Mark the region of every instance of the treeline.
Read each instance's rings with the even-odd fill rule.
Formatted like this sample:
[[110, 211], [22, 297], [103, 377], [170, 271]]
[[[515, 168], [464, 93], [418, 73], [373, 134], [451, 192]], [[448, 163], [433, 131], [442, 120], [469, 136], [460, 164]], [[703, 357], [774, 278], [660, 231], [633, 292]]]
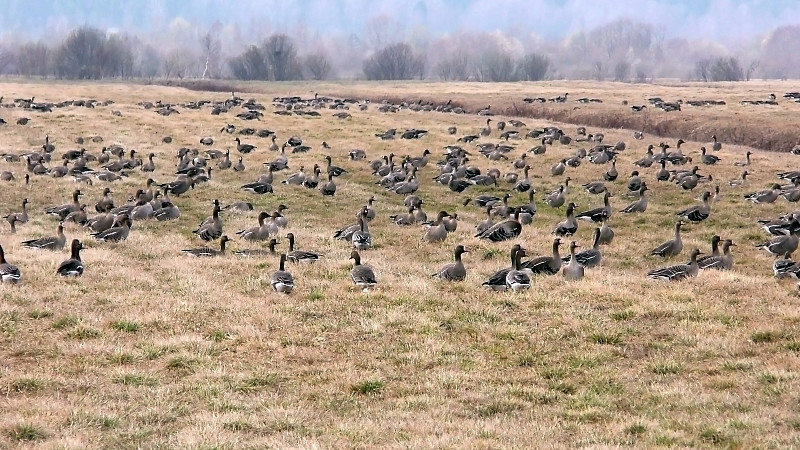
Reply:
[[619, 20], [571, 35], [560, 41], [543, 40], [532, 33], [512, 32], [474, 33], [462, 32], [452, 35], [432, 36], [416, 30], [411, 34], [385, 16], [367, 22], [364, 35], [320, 36], [309, 32], [273, 33], [250, 42], [218, 25], [202, 32], [182, 22], [156, 40], [120, 32], [110, 32], [87, 26], [76, 29], [56, 42], [0, 42], [0, 75], [72, 79], [136, 78], [179, 78], [258, 80], [274, 81], [344, 79], [388, 80], [421, 79], [494, 82], [557, 79], [589, 79], [601, 81], [644, 82], [665, 78], [704, 81], [744, 81], [754, 77], [772, 79], [800, 78], [800, 55], [790, 49], [800, 47], [800, 26], [781, 26], [755, 41], [728, 48], [718, 43], [666, 37], [665, 27], [628, 20]]

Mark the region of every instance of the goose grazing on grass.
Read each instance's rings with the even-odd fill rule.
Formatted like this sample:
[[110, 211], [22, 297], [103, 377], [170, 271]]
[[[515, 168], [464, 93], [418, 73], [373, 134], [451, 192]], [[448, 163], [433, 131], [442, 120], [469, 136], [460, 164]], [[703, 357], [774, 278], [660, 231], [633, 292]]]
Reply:
[[513, 267], [506, 275], [505, 281], [508, 288], [515, 292], [529, 289], [531, 285], [530, 271], [521, 269], [521, 258], [527, 255], [524, 249], [520, 248], [514, 255], [513, 263]]
[[454, 262], [445, 265], [437, 272], [431, 275], [433, 277], [445, 281], [463, 281], [466, 277], [466, 270], [462, 260], [463, 253], [470, 252], [462, 245], [457, 245], [454, 250]]
[[777, 236], [771, 239], [755, 245], [756, 248], [761, 248], [774, 255], [777, 256], [794, 253], [798, 247], [798, 239], [797, 232], [800, 231], [800, 224], [795, 219], [791, 224], [789, 230], [790, 234], [786, 235]]
[[357, 250], [353, 250], [349, 258], [354, 261], [354, 266], [350, 272], [351, 279], [356, 286], [363, 289], [365, 292], [369, 289], [377, 285], [377, 280], [373, 270], [370, 266], [364, 265], [361, 262], [361, 258]]
[[580, 246], [573, 240], [570, 245], [570, 260], [568, 264], [563, 268], [562, 273], [565, 280], [572, 281], [576, 281], [581, 280], [584, 276], [584, 266], [580, 264], [575, 253], [576, 248]]
[[778, 184], [774, 184], [771, 189], [764, 190], [757, 192], [745, 195], [744, 198], [756, 204], [761, 204], [774, 203], [780, 195], [781, 191], [781, 186]]
[[21, 278], [21, 273], [18, 267], [7, 262], [4, 251], [0, 244], [0, 281], [3, 284], [16, 284]]
[[680, 231], [683, 224], [682, 220], [675, 223], [675, 234], [674, 239], [665, 242], [651, 251], [651, 256], [660, 256], [666, 258], [678, 255], [682, 251], [683, 247]]
[[506, 220], [493, 225], [484, 231], [475, 235], [476, 238], [488, 240], [492, 242], [499, 242], [516, 238], [521, 234], [522, 226], [518, 219], [519, 210], [512, 208], [513, 212], [512, 218]]
[[562, 261], [559, 252], [559, 248], [561, 244], [560, 238], [555, 238], [552, 245], [552, 256], [541, 256], [527, 261], [521, 264], [521, 268], [528, 270], [531, 274], [538, 275], [538, 274], [551, 275], [558, 273], [562, 265]]
[[295, 250], [295, 237], [293, 233], [288, 233], [286, 236], [289, 242], [289, 251], [286, 255], [288, 260], [295, 263], [312, 263], [318, 261], [320, 257], [317, 253], [309, 252], [310, 251]]
[[575, 218], [574, 214], [574, 210], [577, 205], [572, 202], [567, 206], [566, 213], [566, 219], [558, 223], [554, 229], [552, 233], [560, 237], [565, 237], [570, 236], [577, 232], [578, 228], [578, 223]]
[[351, 243], [356, 250], [366, 250], [370, 248], [372, 244], [372, 240], [368, 225], [368, 220], [366, 219], [367, 209], [365, 206], [358, 218], [359, 222], [359, 229], [352, 234]]
[[[601, 228], [595, 228], [593, 235], [593, 244], [592, 248], [581, 251], [575, 254], [576, 263], [585, 268], [593, 268], [599, 265], [602, 260], [602, 253], [599, 248], [600, 244]], [[569, 256], [562, 258], [563, 265], [566, 265], [570, 263], [572, 259], [572, 252]]]
[[107, 242], [119, 242], [127, 239], [132, 223], [130, 217], [124, 214], [117, 217], [116, 221], [118, 225], [103, 231], [91, 234], [91, 236], [100, 241]]
[[699, 249], [695, 248], [690, 254], [690, 262], [687, 264], [682, 264], [664, 267], [652, 270], [646, 275], [650, 278], [668, 281], [675, 281], [684, 279], [690, 277], [696, 277], [699, 271], [697, 260], [698, 255], [702, 254]]
[[31, 240], [23, 241], [22, 246], [29, 248], [42, 249], [54, 251], [59, 251], [63, 250], [67, 240], [64, 234], [63, 222], [59, 222], [56, 236], [49, 236]]
[[57, 274], [63, 277], [79, 277], [83, 275], [84, 271], [84, 265], [81, 260], [80, 251], [84, 248], [81, 242], [77, 239], [73, 239], [71, 243], [71, 257], [61, 263], [57, 269]]
[[636, 213], [642, 213], [646, 211], [648, 204], [648, 200], [646, 195], [647, 187], [644, 183], [639, 190], [640, 199], [632, 203], [619, 212], [629, 214]]
[[722, 247], [723, 254], [720, 255], [701, 258], [702, 260], [698, 260], [699, 269], [707, 269], [730, 270], [733, 265], [733, 258], [729, 247], [736, 246], [729, 238], [723, 242]]
[[194, 257], [214, 257], [224, 255], [226, 250], [226, 244], [230, 239], [225, 235], [223, 235], [220, 240], [220, 249], [218, 250], [207, 247], [194, 248], [190, 249], [184, 249], [180, 251]]
[[73, 202], [71, 203], [58, 206], [53, 206], [45, 209], [46, 214], [55, 216], [63, 221], [66, 216], [70, 213], [76, 211], [80, 209], [79, 197], [84, 194], [79, 190], [75, 190], [73, 193]]
[[705, 191], [702, 196], [702, 204], [691, 207], [677, 213], [676, 215], [680, 217], [684, 217], [693, 223], [698, 223], [708, 218], [710, 214], [711, 208], [710, 202], [711, 194], [709, 191]]
[[291, 293], [294, 287], [294, 282], [292, 274], [284, 269], [287, 258], [287, 254], [281, 254], [279, 265], [279, 269], [272, 273], [270, 277], [270, 283], [273, 289], [277, 292], [287, 294]]
[[205, 219], [197, 229], [192, 232], [205, 241], [212, 241], [221, 237], [223, 226], [222, 221], [219, 215], [220, 211], [220, 207], [218, 201], [215, 200], [215, 204], [210, 218]]
[[610, 192], [606, 191], [604, 195], [604, 206], [595, 208], [576, 214], [574, 218], [581, 220], [589, 221], [593, 222], [598, 223], [602, 221], [602, 215], [604, 211], [609, 218], [611, 215], [612, 209], [610, 205], [609, 200], [612, 195]]
[[751, 151], [747, 151], [745, 161], [738, 161], [733, 164], [736, 166], [749, 166], [751, 163], [750, 157], [753, 153]]
[[482, 285], [482, 287], [486, 287], [493, 290], [507, 290], [506, 279], [507, 274], [513, 269], [516, 256], [516, 253], [523, 248], [518, 244], [514, 244], [511, 248], [510, 252], [511, 266], [499, 270], [490, 276]]
[[28, 219], [29, 219], [28, 215], [27, 206], [29, 203], [29, 199], [25, 198], [22, 202], [22, 211], [15, 213], [10, 213], [3, 217], [10, 223], [14, 222], [22, 224], [27, 223]]

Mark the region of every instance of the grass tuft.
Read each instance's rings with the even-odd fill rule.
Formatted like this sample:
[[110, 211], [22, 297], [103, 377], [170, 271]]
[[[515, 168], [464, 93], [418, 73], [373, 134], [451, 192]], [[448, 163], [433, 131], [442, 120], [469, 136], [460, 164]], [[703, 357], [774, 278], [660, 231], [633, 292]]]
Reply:
[[129, 333], [134, 333], [138, 332], [140, 328], [140, 324], [137, 322], [125, 320], [115, 321], [111, 322], [110, 327], [117, 331]]
[[385, 386], [384, 382], [380, 380], [367, 380], [360, 382], [353, 385], [350, 387], [351, 392], [361, 395], [367, 395], [376, 394], [383, 390]]
[[35, 425], [28, 423], [23, 423], [12, 426], [6, 429], [6, 434], [11, 440], [18, 441], [36, 441], [44, 439], [48, 436], [48, 433], [43, 429]]

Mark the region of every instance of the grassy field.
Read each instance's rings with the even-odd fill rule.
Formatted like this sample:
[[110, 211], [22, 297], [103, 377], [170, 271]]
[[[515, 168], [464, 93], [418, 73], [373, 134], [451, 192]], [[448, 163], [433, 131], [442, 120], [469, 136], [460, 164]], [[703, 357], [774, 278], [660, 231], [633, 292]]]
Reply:
[[[215, 148], [235, 150], [234, 136], [219, 131], [226, 124], [275, 130], [280, 142], [295, 134], [313, 149], [307, 154], [290, 156], [290, 170], [276, 173], [275, 194], [255, 197], [238, 186], [255, 180], [275, 154], [268, 150], [269, 140], [250, 136], [242, 139], [260, 148], [244, 158], [245, 172], [215, 171], [211, 181], [174, 200], [183, 212], [179, 222], [136, 222], [127, 241], [117, 244], [97, 243], [83, 228], [67, 223], [66, 235], [84, 241], [85, 277], [75, 280], [59, 279], [54, 270], [69, 255], [22, 248], [21, 241], [55, 233], [57, 220], [43, 214], [44, 207], [70, 202], [73, 181], [33, 175], [28, 189], [20, 181], [1, 184], [0, 214], [19, 210], [23, 197], [31, 199], [31, 220], [12, 235], [3, 221], [0, 240], [9, 262], [19, 265], [24, 280], [17, 286], [0, 285], [0, 446], [43, 448], [308, 448], [767, 447], [800, 447], [800, 317], [796, 284], [772, 278], [772, 257], [753, 246], [767, 237], [755, 222], [796, 209], [782, 199], [771, 205], [751, 205], [742, 195], [771, 186], [778, 171], [799, 168], [796, 156], [755, 150], [748, 187], [729, 187], [727, 181], [739, 178], [746, 148], [729, 143], [717, 129], [736, 129], [747, 123], [768, 123], [776, 130], [792, 129], [800, 105], [784, 101], [777, 107], [740, 106], [739, 100], [792, 91], [791, 84], [645, 85], [559, 83], [537, 84], [252, 84], [240, 88], [268, 108], [261, 122], [239, 120], [232, 112], [212, 117], [208, 107], [163, 117], [136, 104], [141, 101], [225, 100], [231, 94], [193, 91], [172, 87], [113, 84], [30, 84], [0, 83], [4, 99], [35, 96], [38, 102], [90, 98], [115, 101], [109, 107], [55, 109], [50, 114], [0, 107], [0, 153], [21, 153], [40, 147], [47, 133], [55, 146], [54, 167], [76, 138], [101, 135], [105, 142], [84, 145], [93, 155], [111, 143], [157, 155], [155, 181], [172, 181], [178, 147], [200, 147], [199, 138], [213, 136]], [[473, 238], [474, 225], [484, 217], [483, 209], [460, 206], [465, 198], [482, 193], [504, 194], [512, 186], [474, 187], [459, 195], [432, 181], [443, 146], [484, 127], [485, 117], [400, 110], [397, 114], [351, 108], [352, 119], [339, 120], [323, 109], [319, 118], [274, 115], [271, 99], [279, 95], [314, 95], [448, 100], [505, 111], [526, 96], [553, 96], [569, 91], [573, 115], [630, 114], [620, 100], [642, 105], [647, 97], [724, 99], [726, 107], [670, 113], [649, 112], [653, 128], [664, 119], [704, 124], [682, 148], [699, 162], [699, 149], [716, 131], [723, 143], [718, 166], [700, 166], [714, 181], [690, 192], [655, 180], [656, 168], [638, 170], [651, 188], [648, 212], [630, 217], [616, 212], [634, 200], [624, 197], [627, 176], [648, 145], [675, 139], [645, 133], [645, 140], [634, 141], [631, 130], [588, 128], [629, 145], [618, 157], [619, 180], [611, 184], [615, 243], [603, 248], [604, 262], [579, 282], [566, 283], [560, 275], [535, 279], [532, 289], [522, 294], [488, 292], [479, 286], [488, 275], [508, 264], [508, 248], [517, 241], [533, 256], [550, 254], [553, 228], [565, 212], [545, 206], [541, 196], [564, 181], [550, 175], [549, 167], [583, 144], [555, 145], [531, 159], [539, 213], [517, 240], [494, 244]], [[299, 247], [324, 254], [316, 265], [289, 265], [297, 286], [290, 296], [273, 293], [268, 281], [278, 257], [191, 259], [179, 251], [204, 244], [190, 232], [212, 211], [212, 200], [253, 202], [254, 212], [222, 216], [232, 250], [256, 246], [234, 237], [237, 230], [255, 225], [257, 213], [288, 205], [289, 228], [281, 232], [279, 249], [286, 251], [286, 230], [295, 233]], [[443, 209], [462, 218], [458, 230], [439, 245], [422, 242], [423, 227], [397, 227], [387, 216], [405, 212], [402, 197], [375, 186], [366, 161], [388, 154], [419, 156], [428, 147], [436, 158], [419, 174], [428, 217]], [[379, 216], [370, 224], [375, 246], [361, 255], [375, 270], [380, 285], [368, 293], [352, 287], [348, 243], [332, 239], [333, 231], [355, 221], [355, 213], [372, 194]], [[646, 279], [649, 269], [685, 261], [691, 248], [707, 249], [714, 233], [735, 241], [733, 271], [701, 272], [697, 278], [673, 284]], [[671, 237], [677, 211], [698, 203], [697, 196], [718, 184], [722, 193], [707, 221], [684, 227], [684, 254], [667, 261], [649, 255], [651, 249]], [[307, 171], [327, 155], [350, 172], [339, 179], [336, 197], [278, 182], [304, 165]], [[609, 166], [585, 163], [566, 172], [573, 180], [568, 196], [581, 210], [602, 205], [602, 198], [584, 192], [579, 184], [600, 179]], [[148, 175], [134, 170], [128, 179], [80, 186], [90, 210], [106, 185], [119, 205], [145, 184]], [[452, 284], [435, 281], [429, 275], [448, 262], [457, 243], [466, 245], [467, 280]], [[431, 132], [419, 140], [379, 140], [373, 135], [389, 128], [424, 128]], [[470, 146], [474, 166], [510, 171], [509, 163], [485, 160]], [[575, 137], [575, 125], [524, 117], [528, 129], [556, 124]], [[588, 248], [593, 227], [583, 221], [574, 239]], [[22, 178], [25, 164], [0, 162], [0, 168]], [[355, 147], [367, 150], [367, 160], [350, 162], [346, 154]], [[603, 104], [583, 106], [572, 100], [584, 96], [603, 98]], [[513, 159], [539, 142], [520, 139]], [[527, 204], [527, 194], [515, 193], [509, 204]], [[25, 127], [14, 123], [22, 115], [32, 119]], [[498, 131], [479, 142], [497, 142]], [[460, 130], [454, 137], [445, 132], [453, 124]]]

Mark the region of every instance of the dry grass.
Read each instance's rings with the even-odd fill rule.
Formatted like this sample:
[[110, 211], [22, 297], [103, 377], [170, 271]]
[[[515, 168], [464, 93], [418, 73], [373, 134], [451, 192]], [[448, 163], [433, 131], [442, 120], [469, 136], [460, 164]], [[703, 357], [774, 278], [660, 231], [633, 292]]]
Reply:
[[[396, 228], [386, 217], [403, 211], [402, 198], [377, 189], [365, 163], [347, 161], [347, 150], [365, 147], [370, 159], [388, 153], [417, 155], [454, 142], [445, 129], [456, 124], [460, 135], [481, 129], [483, 118], [402, 111], [395, 114], [351, 110], [353, 118], [341, 122], [324, 110], [320, 119], [271, 115], [272, 96], [358, 93], [429, 98], [451, 97], [498, 109], [530, 93], [593, 92], [609, 106], [622, 97], [641, 104], [645, 96], [741, 98], [783, 92], [780, 85], [744, 93], [755, 83], [714, 87], [580, 84], [527, 85], [409, 84], [405, 85], [271, 84], [246, 86], [269, 109], [261, 124], [187, 109], [166, 119], [136, 106], [137, 101], [223, 100], [227, 95], [153, 86], [5, 83], [3, 96], [54, 100], [92, 97], [117, 101], [111, 108], [59, 109], [47, 114], [0, 108], [2, 152], [21, 152], [37, 147], [48, 132], [60, 156], [77, 136], [102, 135], [107, 141], [85, 146], [93, 153], [112, 142], [159, 156], [155, 180], [171, 180], [176, 148], [196, 145], [200, 137], [213, 136], [220, 148], [232, 148], [232, 136], [218, 132], [225, 123], [277, 130], [280, 138], [299, 134], [315, 149], [308, 155], [290, 157], [292, 168], [323, 163], [322, 139], [331, 144], [334, 162], [352, 171], [340, 180], [336, 198], [322, 198], [318, 192], [276, 184], [275, 195], [259, 197], [242, 193], [237, 186], [258, 177], [261, 162], [272, 159], [267, 140], [244, 139], [262, 148], [245, 158], [246, 173], [215, 172], [214, 181], [177, 200], [184, 216], [176, 223], [136, 223], [129, 239], [121, 244], [97, 244], [81, 229], [69, 224], [66, 235], [84, 240], [87, 271], [82, 280], [57, 280], [54, 268], [68, 255], [23, 249], [19, 241], [55, 232], [56, 222], [40, 213], [45, 206], [67, 202], [74, 186], [70, 181], [35, 177], [30, 191], [18, 183], [1, 186], [0, 213], [16, 210], [23, 196], [32, 199], [32, 220], [12, 236], [4, 225], [0, 238], [9, 260], [23, 270], [23, 284], [0, 287], [0, 385], [6, 398], [0, 404], [1, 446], [134, 448], [437, 447], [497, 448], [634, 446], [787, 447], [800, 445], [797, 378], [800, 354], [799, 318], [794, 284], [772, 279], [771, 258], [751, 246], [764, 237], [754, 220], [795, 209], [782, 200], [773, 205], [750, 205], [741, 196], [774, 182], [775, 171], [796, 168], [790, 156], [756, 151], [750, 187], [730, 189], [724, 181], [739, 177], [731, 162], [742, 159], [746, 148], [725, 144], [720, 167], [700, 169], [720, 181], [723, 196], [706, 222], [685, 229], [685, 246], [705, 248], [715, 232], [738, 243], [733, 272], [703, 272], [694, 280], [671, 284], [646, 280], [645, 272], [665, 263], [648, 255], [651, 248], [670, 237], [675, 212], [696, 202], [696, 195], [654, 181], [655, 170], [641, 170], [652, 190], [646, 215], [611, 218], [618, 237], [604, 252], [604, 263], [578, 283], [565, 283], [560, 276], [537, 279], [532, 290], [520, 295], [480, 291], [483, 277], [506, 264], [508, 244], [489, 244], [472, 238], [472, 226], [484, 217], [480, 209], [459, 207], [464, 197], [431, 182], [435, 166], [420, 173], [429, 216], [441, 209], [460, 213], [459, 230], [442, 244], [421, 243], [422, 228]], [[299, 247], [322, 252], [325, 258], [311, 266], [290, 266], [297, 285], [291, 296], [273, 294], [268, 283], [278, 258], [191, 260], [178, 250], [201, 245], [189, 232], [210, 212], [214, 197], [224, 203], [244, 199], [257, 205], [252, 214], [223, 217], [227, 235], [254, 224], [257, 213], [284, 204]], [[332, 231], [353, 220], [356, 209], [374, 192], [379, 215], [371, 226], [377, 248], [363, 253], [364, 262], [374, 266], [380, 286], [366, 294], [350, 286], [347, 244], [332, 239]], [[535, 255], [549, 253], [552, 228], [564, 215], [540, 203], [535, 222], [518, 239]], [[611, 189], [621, 195], [632, 163], [655, 138], [633, 141], [629, 130], [605, 130], [607, 141], [629, 143], [618, 164], [622, 176]], [[455, 244], [466, 244], [467, 280], [461, 284], [440, 283], [426, 276], [451, 260]], [[579, 146], [555, 146], [535, 159], [536, 191], [543, 192], [562, 182], [549, 176], [549, 166]], [[417, 141], [376, 141], [372, 134], [388, 128], [427, 128], [431, 134]], [[119, 204], [145, 182], [139, 172], [112, 185]], [[567, 173], [579, 183], [599, 179], [607, 167], [587, 163]], [[574, 185], [569, 198], [588, 208], [603, 202]], [[760, 108], [755, 120], [784, 121], [783, 114]], [[91, 206], [105, 185], [82, 187]], [[593, 228], [583, 223], [575, 239], [587, 245]], [[472, 161], [481, 168], [509, 166], [477, 158]], [[0, 169], [22, 174], [24, 167], [0, 162]], [[688, 142], [683, 149], [696, 157], [701, 142]], [[629, 201], [618, 194], [611, 202], [619, 210]], [[25, 127], [13, 124], [23, 114], [34, 119]], [[552, 124], [544, 121], [525, 119], [530, 128]], [[522, 204], [528, 197], [517, 193], [511, 204]], [[745, 109], [729, 106], [731, 120]], [[800, 104], [779, 107], [797, 114]], [[253, 246], [234, 239], [233, 249]], [[173, 145], [161, 144], [164, 135], [173, 136]], [[468, 195], [494, 190], [476, 187]], [[520, 141], [520, 152], [534, 144]]]

